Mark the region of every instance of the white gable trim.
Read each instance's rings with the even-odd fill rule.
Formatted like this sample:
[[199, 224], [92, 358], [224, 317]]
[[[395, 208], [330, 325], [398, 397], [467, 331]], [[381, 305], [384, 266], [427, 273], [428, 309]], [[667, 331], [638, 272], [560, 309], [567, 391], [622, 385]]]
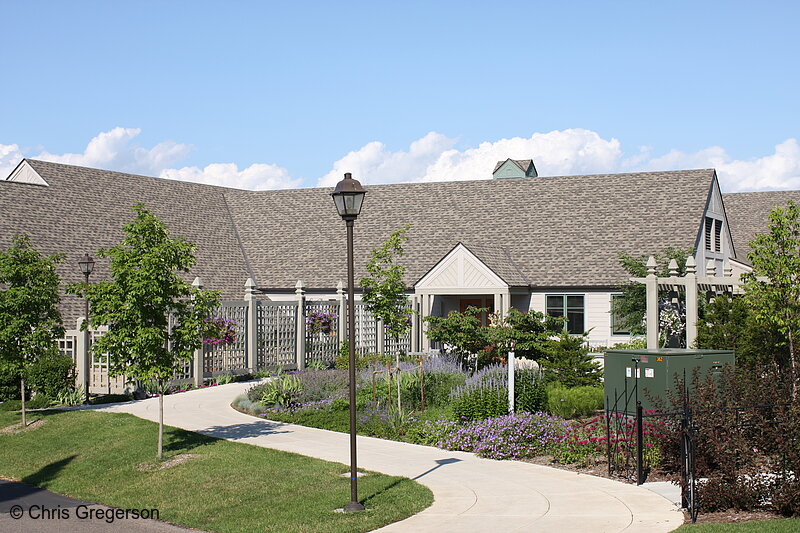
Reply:
[[46, 186], [50, 186], [33, 168], [25, 159], [11, 173], [6, 180], [21, 183], [25, 183]]
[[459, 243], [416, 283], [414, 287], [416, 293], [459, 294], [493, 294], [499, 291], [507, 291], [510, 287], [503, 279], [498, 276], [465, 246]]

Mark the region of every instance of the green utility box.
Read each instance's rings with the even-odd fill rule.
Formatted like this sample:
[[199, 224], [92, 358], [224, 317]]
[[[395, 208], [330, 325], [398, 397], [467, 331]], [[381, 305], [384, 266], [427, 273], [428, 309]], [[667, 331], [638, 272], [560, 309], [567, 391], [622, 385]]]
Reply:
[[690, 382], [694, 368], [700, 367], [701, 374], [709, 372], [716, 375], [721, 375], [724, 365], [729, 364], [733, 368], [736, 362], [733, 350], [710, 350], [664, 348], [658, 349], [624, 350], [607, 350], [604, 359], [604, 380], [606, 408], [630, 415], [635, 415], [637, 398], [645, 410], [654, 408], [653, 402], [648, 398], [648, 394], [654, 398], [663, 398], [666, 406], [669, 410], [667, 391], [675, 391], [675, 374], [682, 380], [685, 372], [686, 380]]

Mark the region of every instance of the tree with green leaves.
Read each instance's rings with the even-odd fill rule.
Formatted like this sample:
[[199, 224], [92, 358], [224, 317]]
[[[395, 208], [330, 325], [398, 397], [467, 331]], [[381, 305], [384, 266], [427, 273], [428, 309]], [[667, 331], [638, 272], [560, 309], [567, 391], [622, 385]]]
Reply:
[[481, 367], [504, 360], [514, 342], [516, 357], [538, 360], [550, 352], [552, 342], [551, 338], [563, 332], [564, 323], [562, 318], [549, 316], [533, 310], [524, 313], [512, 308], [502, 319], [496, 314], [490, 315], [490, 324], [484, 327], [481, 322], [481, 315], [489, 309], [470, 306], [462, 313], [454, 310], [445, 317], [428, 316], [424, 319], [429, 323], [428, 337], [432, 340], [453, 346], [459, 356], [477, 356], [477, 366]]
[[784, 337], [784, 342], [788, 346], [789, 372], [793, 386], [792, 393], [793, 399], [797, 398], [800, 385], [800, 306], [800, 207], [790, 200], [785, 208], [779, 206], [772, 210], [768, 216], [769, 226], [768, 232], [757, 235], [749, 244], [752, 251], [748, 254], [748, 258], [753, 267], [753, 271], [742, 276], [747, 299], [757, 319], [776, 327]]
[[411, 314], [407, 294], [408, 289], [404, 282], [405, 268], [396, 261], [404, 254], [403, 244], [408, 240], [407, 232], [411, 224], [407, 224], [402, 228], [394, 231], [380, 247], [373, 250], [371, 257], [366, 266], [369, 275], [360, 280], [360, 284], [364, 291], [362, 299], [374, 316], [383, 322], [386, 334], [393, 338], [398, 339], [406, 335], [411, 326]]
[[62, 319], [57, 306], [60, 300], [58, 289], [60, 282], [55, 266], [63, 260], [62, 255], [43, 256], [32, 247], [30, 239], [27, 235], [14, 234], [11, 248], [0, 252], [0, 358], [7, 369], [19, 376], [22, 407], [22, 425], [27, 425], [25, 405], [25, 375], [27, 368], [42, 358], [58, 354], [57, 339], [64, 335]]
[[787, 368], [789, 359], [787, 346], [784, 337], [775, 325], [758, 319], [747, 297], [743, 295], [730, 296], [721, 293], [707, 304], [704, 318], [697, 323], [697, 347], [703, 349], [730, 349], [735, 351], [737, 368], [743, 368], [750, 372], [757, 368], [771, 368], [771, 372], [777, 372], [782, 368]]
[[557, 341], [552, 341], [549, 346], [548, 352], [542, 360], [542, 367], [547, 382], [557, 382], [566, 387], [589, 386], [596, 386], [600, 384], [603, 372], [598, 362], [594, 360], [587, 347], [585, 337], [580, 335], [571, 335], [563, 331]]
[[[622, 322], [622, 326], [629, 330], [632, 335], [643, 335], [647, 333], [644, 324], [644, 319], [646, 312], [646, 289], [644, 285], [639, 283], [629, 282], [618, 286], [621, 296], [614, 300], [615, 312]], [[668, 263], [674, 258], [678, 264], [680, 276], [685, 274], [685, 265], [687, 257], [695, 252], [693, 248], [682, 249], [669, 247], [659, 253], [654, 254], [655, 261], [660, 265], [660, 269], [656, 274], [660, 276], [669, 276]], [[647, 273], [646, 263], [648, 259], [647, 255], [634, 256], [621, 251], [619, 258], [621, 265], [631, 277], [645, 277]]]
[[101, 249], [97, 256], [110, 258], [111, 279], [88, 285], [82, 283], [71, 285], [70, 292], [86, 294], [92, 306], [90, 321], [92, 326], [105, 325], [109, 331], [93, 343], [92, 350], [95, 354], [108, 354], [110, 375], [125, 375], [129, 380], [153, 381], [158, 384], [159, 402], [158, 459], [163, 455], [163, 398], [166, 384], [173, 376], [178, 365], [192, 359], [195, 350], [201, 346], [203, 337], [210, 337], [208, 317], [212, 309], [218, 305], [218, 293], [197, 289], [181, 278], [180, 272], [188, 273], [195, 264], [195, 245], [180, 237], [172, 238], [165, 224], [140, 203], [132, 207], [136, 218], [122, 228], [125, 235], [121, 243], [107, 250]]

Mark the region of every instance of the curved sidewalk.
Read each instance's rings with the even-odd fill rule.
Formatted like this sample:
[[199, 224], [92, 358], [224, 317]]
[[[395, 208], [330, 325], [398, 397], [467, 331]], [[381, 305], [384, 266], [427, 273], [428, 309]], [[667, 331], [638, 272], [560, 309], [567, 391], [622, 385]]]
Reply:
[[[669, 532], [683, 524], [683, 514], [671, 501], [644, 488], [603, 478], [520, 462], [483, 459], [471, 454], [367, 437], [358, 437], [358, 463], [360, 468], [414, 479], [430, 488], [435, 498], [433, 505], [419, 514], [380, 529], [387, 532], [441, 533], [558, 531], [563, 532]], [[349, 436], [342, 433], [262, 420], [235, 411], [229, 405], [237, 395], [243, 393], [253, 383], [233, 383], [227, 385], [166, 396], [164, 414], [165, 424], [217, 437], [343, 463], [349, 464]], [[125, 412], [151, 420], [158, 420], [157, 398], [132, 403], [111, 405], [98, 410], [110, 412]]]

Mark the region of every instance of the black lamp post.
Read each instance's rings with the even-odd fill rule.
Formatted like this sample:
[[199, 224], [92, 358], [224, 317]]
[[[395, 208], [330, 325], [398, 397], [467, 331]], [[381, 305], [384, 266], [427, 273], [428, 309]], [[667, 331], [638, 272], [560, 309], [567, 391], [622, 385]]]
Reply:
[[355, 355], [354, 271], [353, 246], [353, 233], [354, 221], [360, 213], [364, 197], [366, 192], [358, 181], [353, 179], [351, 173], [345, 173], [343, 180], [338, 183], [331, 195], [334, 200], [338, 213], [346, 223], [347, 231], [348, 302], [347, 309], [349, 357], [349, 399], [350, 433], [351, 477], [351, 502], [344, 507], [345, 512], [363, 511], [365, 507], [359, 503], [357, 493], [356, 418]]
[[[85, 295], [85, 320], [86, 326], [84, 330], [84, 377], [85, 399], [85, 403], [89, 404], [90, 359], [89, 354], [89, 346], [90, 338], [88, 326], [89, 314], [89, 304], [88, 295]], [[86, 253], [78, 262], [81, 272], [84, 274], [87, 287], [89, 282], [89, 277], [93, 270], [95, 263], [93, 259]]]

